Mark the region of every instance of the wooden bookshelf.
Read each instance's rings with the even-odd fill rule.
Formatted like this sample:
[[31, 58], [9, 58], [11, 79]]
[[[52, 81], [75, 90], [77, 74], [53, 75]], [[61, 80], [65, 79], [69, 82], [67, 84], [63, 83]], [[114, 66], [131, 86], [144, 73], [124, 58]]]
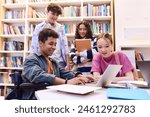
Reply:
[[[46, 6], [51, 2], [61, 5], [63, 9], [63, 11], [68, 10], [66, 11], [71, 11], [72, 9], [76, 9], [68, 15], [65, 11], [63, 15], [58, 18], [58, 22], [60, 23], [66, 27], [73, 27], [67, 32], [66, 30], [66, 35], [69, 41], [70, 40], [74, 39], [74, 37], [76, 24], [83, 20], [90, 22], [92, 27], [98, 26], [97, 28], [99, 28], [99, 24], [100, 25], [106, 25], [103, 23], [107, 23], [110, 25], [106, 27], [108, 28], [110, 35], [111, 33], [114, 40], [114, 34], [113, 5], [113, 0], [79, 0], [75, 1], [71, 0], [39, 0], [39, 2], [35, 2], [35, 0], [0, 0], [0, 13], [1, 11], [0, 18], [0, 28], [1, 26], [0, 35], [0, 57], [4, 56], [8, 57], [13, 56], [22, 56], [24, 60], [29, 53], [30, 45], [32, 36], [35, 26], [46, 19], [44, 15]], [[20, 41], [24, 43], [24, 45], [23, 50], [6, 50], [3, 48], [5, 41]], [[10, 72], [14, 70], [22, 70], [22, 68], [20, 67], [16, 67], [0, 66], [0, 72], [5, 71]], [[102, 13], [99, 15], [94, 12], [96, 11], [92, 11], [92, 8], [96, 9], [100, 6], [101, 8], [105, 8], [103, 7], [106, 6], [108, 7], [104, 9], [106, 10], [109, 9], [108, 13], [104, 15], [101, 15], [105, 13]], [[88, 9], [94, 13], [89, 16], [85, 13], [88, 12], [83, 8], [88, 6], [92, 6], [94, 7]], [[93, 30], [93, 33], [96, 35], [100, 33], [100, 32], [104, 32], [108, 30], [104, 29], [97, 29], [99, 30]], [[17, 13], [19, 12], [21, 14], [17, 19], [13, 14], [14, 12]], [[22, 25], [22, 31], [21, 29], [17, 27]], [[9, 29], [11, 33], [6, 32], [8, 31]], [[6, 15], [9, 14], [9, 17]], [[19, 30], [20, 32], [17, 31]]]

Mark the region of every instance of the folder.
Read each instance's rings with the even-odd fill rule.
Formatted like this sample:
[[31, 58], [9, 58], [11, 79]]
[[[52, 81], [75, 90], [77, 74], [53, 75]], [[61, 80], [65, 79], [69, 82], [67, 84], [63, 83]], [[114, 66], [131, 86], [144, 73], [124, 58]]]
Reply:
[[90, 50], [91, 48], [91, 39], [76, 39], [75, 42], [75, 46], [78, 52], [81, 52], [85, 50]]
[[133, 89], [119, 88], [108, 88], [107, 91], [107, 97], [111, 99], [115, 99], [130, 100], [150, 100], [150, 96], [146, 91], [145, 89], [140, 89], [136, 88], [138, 89]]

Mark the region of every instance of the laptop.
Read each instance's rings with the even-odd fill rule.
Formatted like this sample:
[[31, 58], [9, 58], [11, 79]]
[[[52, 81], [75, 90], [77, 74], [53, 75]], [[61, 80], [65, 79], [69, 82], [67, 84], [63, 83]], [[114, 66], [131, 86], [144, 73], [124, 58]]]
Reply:
[[147, 82], [149, 88], [150, 86], [150, 61], [137, 61], [137, 65], [141, 72], [143, 76], [145, 81]]
[[111, 64], [109, 65], [108, 66], [103, 74], [102, 76], [101, 74], [101, 76], [97, 82], [98, 83], [93, 84], [95, 83], [91, 83], [85, 84], [89, 86], [104, 87], [110, 87], [108, 86], [112, 87], [110, 86], [114, 84], [111, 84], [112, 81], [116, 76], [120, 70], [122, 66], [123, 65], [115, 65]]

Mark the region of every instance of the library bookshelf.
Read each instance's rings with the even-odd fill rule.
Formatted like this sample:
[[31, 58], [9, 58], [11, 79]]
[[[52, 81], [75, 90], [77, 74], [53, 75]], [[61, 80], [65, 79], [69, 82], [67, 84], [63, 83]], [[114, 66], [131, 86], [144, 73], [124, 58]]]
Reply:
[[[135, 61], [135, 66], [137, 69], [139, 76], [140, 79], [138, 80], [144, 80], [143, 77], [142, 73], [141, 73], [136, 64], [136, 61], [150, 61], [150, 53], [149, 55], [150, 48], [150, 44], [131, 44], [127, 45], [123, 45], [119, 46], [120, 50], [123, 51], [134, 51], [134, 57], [131, 57], [136, 60], [131, 60], [132, 62]], [[130, 54], [129, 56], [131, 56]]]
[[[0, 28], [1, 26], [0, 35], [0, 71], [1, 73], [6, 72], [8, 72], [8, 76], [7, 78], [10, 79], [9, 77], [9, 73], [10, 73], [16, 70], [22, 70], [22, 66], [23, 62], [28, 54], [31, 52], [29, 51], [31, 42], [32, 36], [35, 26], [46, 19], [45, 16], [46, 16], [45, 11], [46, 6], [50, 3], [55, 3], [61, 5], [61, 6], [63, 10], [63, 15], [58, 18], [58, 22], [64, 25], [67, 38], [70, 43], [74, 37], [76, 25], [76, 24], [84, 20], [88, 21], [91, 25], [92, 30], [95, 35], [99, 34], [101, 32], [109, 32], [112, 36], [114, 40], [114, 32], [113, 4], [113, 0], [79, 0], [75, 1], [69, 0], [0, 0], [0, 12], [1, 10], [0, 19]], [[5, 87], [6, 83], [4, 83]]]

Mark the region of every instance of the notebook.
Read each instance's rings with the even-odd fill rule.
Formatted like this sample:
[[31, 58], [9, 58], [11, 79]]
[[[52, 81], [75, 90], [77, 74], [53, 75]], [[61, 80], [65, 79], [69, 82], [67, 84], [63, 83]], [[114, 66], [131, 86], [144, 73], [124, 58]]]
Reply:
[[150, 95], [145, 91], [147, 90], [141, 89], [135, 89], [121, 88], [108, 88], [107, 91], [107, 97], [111, 99], [116, 99], [131, 100], [150, 100]]
[[[113, 65], [112, 64], [108, 65], [108, 66], [103, 74], [102, 76], [101, 74], [101, 76], [96, 84], [93, 83], [92, 85], [92, 83], [88, 84], [85, 84], [89, 86], [104, 87], [108, 87], [114, 84], [111, 84], [112, 80], [116, 77], [117, 74], [120, 70], [122, 66], [123, 65]], [[117, 84], [114, 86], [117, 87]]]
[[91, 48], [91, 39], [75, 39], [75, 46], [78, 52], [81, 52], [85, 50], [90, 50]]
[[81, 85], [74, 85], [68, 84], [64, 84], [62, 85], [50, 86], [46, 87], [57, 91], [68, 93], [81, 95], [85, 95], [93, 92], [96, 90], [101, 89], [100, 87], [93, 87]]

